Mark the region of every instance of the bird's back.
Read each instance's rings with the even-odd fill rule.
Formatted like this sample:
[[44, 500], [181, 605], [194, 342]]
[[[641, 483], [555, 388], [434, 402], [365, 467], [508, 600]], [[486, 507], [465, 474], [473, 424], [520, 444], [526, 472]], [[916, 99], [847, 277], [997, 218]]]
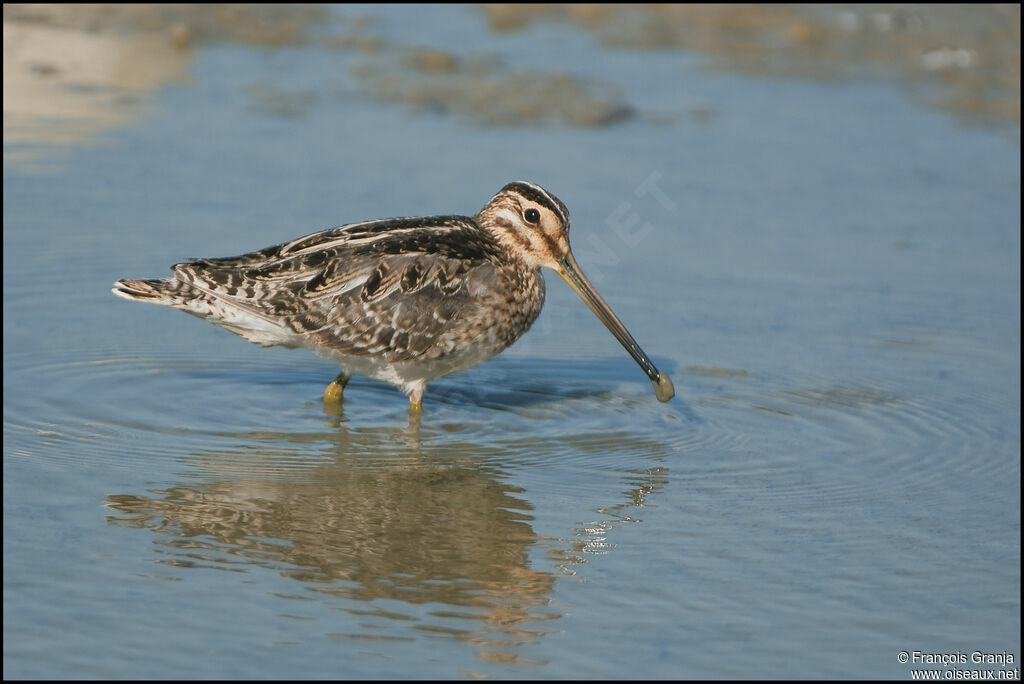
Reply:
[[345, 359], [371, 356], [389, 363], [436, 360], [470, 350], [488, 357], [507, 347], [532, 324], [543, 302], [543, 282], [537, 269], [531, 269], [503, 251], [500, 245], [468, 216], [388, 219], [341, 226], [236, 257], [198, 259], [173, 266], [174, 276], [165, 280], [121, 280], [114, 291], [121, 296], [169, 305], [193, 313], [262, 345], [304, 346], [344, 363]]

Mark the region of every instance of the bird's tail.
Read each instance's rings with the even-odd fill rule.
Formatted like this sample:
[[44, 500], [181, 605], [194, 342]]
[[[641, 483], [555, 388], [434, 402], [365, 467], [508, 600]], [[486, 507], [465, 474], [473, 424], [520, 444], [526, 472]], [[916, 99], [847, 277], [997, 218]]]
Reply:
[[140, 280], [122, 279], [115, 282], [112, 291], [115, 295], [128, 299], [181, 308], [186, 308], [189, 301], [194, 299], [198, 293], [188, 284], [176, 278], [154, 279]]
[[117, 281], [112, 289], [114, 294], [127, 299], [142, 301], [173, 307], [211, 322], [241, 336], [251, 342], [265, 346], [282, 345], [289, 346], [300, 346], [299, 336], [283, 328], [280, 323], [260, 313], [256, 307], [224, 298], [202, 290], [175, 276], [164, 280], [156, 279], [138, 280], [122, 279]]

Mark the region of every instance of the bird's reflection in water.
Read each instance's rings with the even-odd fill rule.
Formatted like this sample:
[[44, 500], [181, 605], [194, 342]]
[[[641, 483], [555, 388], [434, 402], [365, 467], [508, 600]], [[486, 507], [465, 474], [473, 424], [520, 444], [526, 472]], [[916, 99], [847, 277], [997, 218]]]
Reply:
[[[309, 448], [268, 448], [268, 441], [279, 443], [283, 435], [247, 435], [240, 447], [190, 457], [205, 481], [146, 493], [109, 495], [106, 500], [110, 524], [149, 529], [159, 534], [156, 550], [162, 563], [175, 566], [245, 571], [251, 566], [267, 567], [302, 583], [308, 590], [344, 599], [348, 613], [379, 618], [388, 634], [409, 636], [408, 627], [471, 642], [485, 661], [522, 662], [514, 647], [540, 639], [550, 628], [544, 626], [561, 615], [549, 606], [558, 567], [564, 572], [585, 559], [585, 554], [602, 552], [592, 524], [584, 522], [568, 540], [539, 539], [530, 525], [532, 506], [507, 479], [492, 447], [446, 443], [442, 449], [409, 448], [410, 428], [339, 432], [330, 446], [311, 458]], [[633, 484], [623, 501], [602, 509], [605, 527], [627, 518], [621, 509], [642, 505], [643, 497], [664, 485], [663, 469], [629, 477]], [[408, 605], [408, 613], [371, 604], [380, 598]], [[552, 558], [551, 571], [536, 569], [537, 556]], [[287, 441], [312, 442], [319, 436], [288, 436]]]

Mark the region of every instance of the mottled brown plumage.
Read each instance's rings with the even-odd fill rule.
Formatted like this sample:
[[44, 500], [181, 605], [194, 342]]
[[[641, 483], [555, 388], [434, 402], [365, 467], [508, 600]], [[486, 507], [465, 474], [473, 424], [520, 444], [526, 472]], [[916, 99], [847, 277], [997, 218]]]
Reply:
[[569, 282], [647, 372], [662, 402], [672, 397], [671, 382], [655, 368], [582, 275], [568, 247], [569, 211], [558, 199], [532, 183], [521, 181], [506, 185], [475, 217], [453, 216], [384, 219], [341, 226], [236, 257], [199, 259], [173, 266], [174, 276], [164, 280], [121, 280], [114, 284], [115, 295], [172, 306], [209, 320], [257, 344], [305, 347], [337, 362], [343, 370], [324, 395], [336, 401], [352, 373], [363, 374], [395, 384], [409, 395], [412, 408], [418, 409], [427, 381], [476, 365], [502, 351], [528, 330], [543, 306], [544, 286], [539, 267], [552, 267]]

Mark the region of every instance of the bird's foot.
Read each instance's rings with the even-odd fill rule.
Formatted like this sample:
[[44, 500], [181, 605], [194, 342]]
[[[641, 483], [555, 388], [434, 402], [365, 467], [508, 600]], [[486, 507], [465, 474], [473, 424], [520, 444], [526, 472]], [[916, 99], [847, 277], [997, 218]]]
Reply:
[[343, 397], [343, 390], [351, 377], [341, 373], [328, 385], [324, 392], [323, 397], [324, 402], [332, 404], [340, 403]]

